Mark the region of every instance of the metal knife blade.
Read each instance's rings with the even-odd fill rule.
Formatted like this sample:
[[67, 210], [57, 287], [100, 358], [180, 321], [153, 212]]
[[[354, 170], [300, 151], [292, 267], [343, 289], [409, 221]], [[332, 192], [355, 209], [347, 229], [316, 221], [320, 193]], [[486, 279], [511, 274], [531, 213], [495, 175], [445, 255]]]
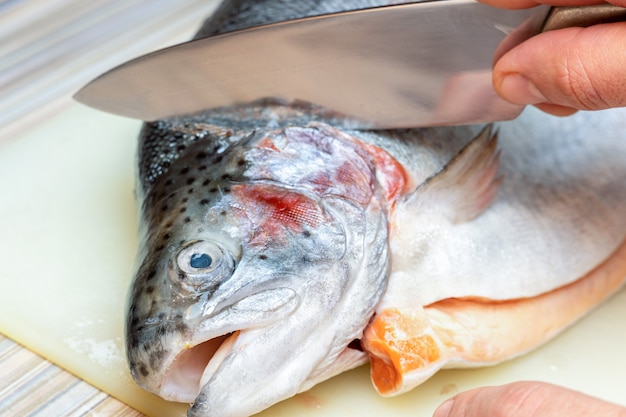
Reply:
[[518, 115], [523, 107], [510, 104], [498, 98], [492, 88], [491, 71], [494, 55], [519, 43], [540, 31], [551, 8], [541, 7], [524, 10], [500, 10], [469, 0], [443, 0], [423, 3], [398, 5], [322, 16], [274, 24], [192, 41], [149, 54], [126, 63], [102, 75], [87, 85], [74, 96], [76, 100], [101, 110], [137, 119], [152, 120], [271, 98], [291, 102], [306, 102], [327, 109], [351, 127], [366, 128], [394, 128], [475, 123], [511, 119]]

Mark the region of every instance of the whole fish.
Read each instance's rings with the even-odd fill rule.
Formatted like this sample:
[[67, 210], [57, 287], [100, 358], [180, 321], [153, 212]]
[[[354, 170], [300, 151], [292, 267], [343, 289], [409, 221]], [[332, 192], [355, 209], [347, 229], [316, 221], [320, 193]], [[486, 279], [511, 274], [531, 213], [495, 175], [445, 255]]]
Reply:
[[[409, 390], [444, 366], [469, 366], [495, 363], [520, 354], [547, 340], [619, 288], [626, 274], [622, 244], [626, 231], [626, 147], [624, 111], [588, 113], [561, 120], [528, 110], [517, 121], [491, 126], [469, 126], [361, 132], [315, 121], [321, 110], [312, 105], [266, 101], [146, 124], [140, 136], [137, 195], [141, 206], [141, 225], [137, 272], [131, 289], [126, 330], [128, 364], [138, 384], [168, 400], [193, 403], [189, 416], [247, 416], [258, 412], [339, 373], [371, 361], [374, 385], [385, 396]], [[254, 25], [329, 12], [383, 5], [389, 1], [240, 1], [225, 1], [197, 35], [206, 36]]]

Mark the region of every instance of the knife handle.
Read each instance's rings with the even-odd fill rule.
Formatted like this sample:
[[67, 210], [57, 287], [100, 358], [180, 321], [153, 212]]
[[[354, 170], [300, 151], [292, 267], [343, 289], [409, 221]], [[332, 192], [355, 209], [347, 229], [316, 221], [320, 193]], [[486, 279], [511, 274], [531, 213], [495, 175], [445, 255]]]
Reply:
[[589, 6], [553, 7], [550, 11], [542, 27], [542, 32], [560, 29], [570, 27], [586, 27], [603, 23], [610, 23], [626, 21], [626, 8], [608, 4], [598, 4]]

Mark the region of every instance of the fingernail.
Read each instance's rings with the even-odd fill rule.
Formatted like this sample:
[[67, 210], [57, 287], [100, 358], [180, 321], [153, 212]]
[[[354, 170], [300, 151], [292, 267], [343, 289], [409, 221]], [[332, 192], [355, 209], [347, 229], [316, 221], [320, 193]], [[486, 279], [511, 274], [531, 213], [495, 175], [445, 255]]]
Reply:
[[433, 417], [448, 417], [452, 408], [454, 400], [447, 400], [442, 404], [438, 407], [433, 415]]
[[500, 85], [499, 93], [507, 100], [516, 104], [535, 104], [547, 102], [546, 98], [529, 79], [517, 73], [513, 73], [505, 76]]

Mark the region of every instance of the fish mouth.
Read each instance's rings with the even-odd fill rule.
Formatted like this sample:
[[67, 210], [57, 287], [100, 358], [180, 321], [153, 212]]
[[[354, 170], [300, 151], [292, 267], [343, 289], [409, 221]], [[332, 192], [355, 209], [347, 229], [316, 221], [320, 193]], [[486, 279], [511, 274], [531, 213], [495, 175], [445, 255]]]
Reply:
[[[243, 298], [209, 317], [205, 323], [196, 329], [196, 334], [186, 341], [180, 341], [180, 352], [172, 352], [173, 358], [165, 370], [161, 383], [156, 393], [166, 400], [181, 402], [194, 402], [200, 393], [228, 356], [232, 353], [236, 343], [242, 344], [245, 340], [249, 342], [260, 328], [270, 326], [285, 318], [295, 310], [299, 304], [299, 297], [293, 289], [280, 287], [258, 292]], [[229, 323], [223, 327], [225, 319], [230, 318]], [[236, 320], [231, 319], [236, 315]]]
[[240, 330], [219, 336], [210, 339], [191, 347], [187, 347], [178, 354], [169, 366], [162, 383], [159, 395], [170, 401], [185, 402], [194, 402], [202, 388], [215, 372], [226, 357], [231, 352], [236, 341], [240, 334]]

